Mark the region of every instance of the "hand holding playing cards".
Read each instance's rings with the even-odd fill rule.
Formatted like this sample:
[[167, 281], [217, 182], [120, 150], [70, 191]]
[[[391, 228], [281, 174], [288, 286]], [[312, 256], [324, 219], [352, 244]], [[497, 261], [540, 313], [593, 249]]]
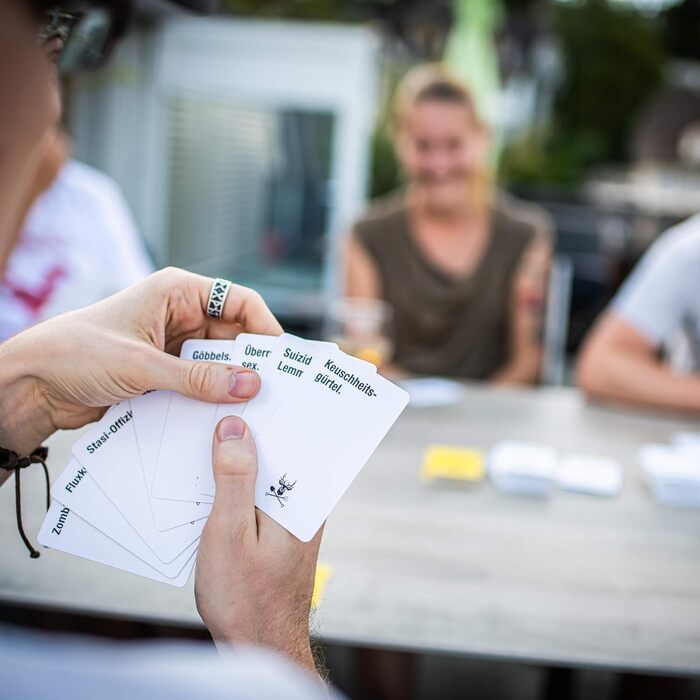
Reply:
[[227, 365], [201, 361], [184, 361], [172, 355], [187, 338], [230, 338], [242, 331], [278, 335], [282, 329], [259, 295], [250, 289], [233, 285], [225, 303], [221, 321], [206, 316], [207, 301], [213, 279], [170, 268], [156, 273], [140, 283], [99, 303], [45, 322], [9, 340], [0, 347], [0, 445], [22, 452], [30, 451], [58, 428], [76, 428], [99, 418], [105, 407], [152, 389], [172, 390], [192, 398], [219, 403], [244, 402], [259, 390], [259, 377], [255, 372]]
[[261, 645], [278, 651], [311, 670], [315, 670], [309, 642], [309, 614], [322, 528], [310, 542], [303, 543], [255, 507], [255, 482], [257, 474], [257, 455], [254, 441], [245, 423], [239, 417], [227, 417], [218, 424], [214, 438], [213, 463], [216, 491], [214, 504], [201, 538], [196, 569], [196, 597], [198, 609], [215, 641]]

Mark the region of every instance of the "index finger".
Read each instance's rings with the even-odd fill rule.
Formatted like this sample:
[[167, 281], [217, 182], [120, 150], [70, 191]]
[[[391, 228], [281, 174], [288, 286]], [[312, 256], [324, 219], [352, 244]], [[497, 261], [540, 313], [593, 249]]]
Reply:
[[222, 315], [222, 320], [238, 324], [246, 332], [268, 335], [279, 335], [284, 331], [260, 294], [254, 290], [237, 284], [232, 284], [226, 299]]
[[[246, 332], [267, 335], [280, 335], [283, 331], [281, 326], [259, 293], [252, 289], [232, 283], [225, 300], [220, 319], [206, 317], [207, 337], [230, 337], [241, 332]], [[202, 276], [197, 276], [200, 301], [205, 316], [208, 302], [214, 279]]]

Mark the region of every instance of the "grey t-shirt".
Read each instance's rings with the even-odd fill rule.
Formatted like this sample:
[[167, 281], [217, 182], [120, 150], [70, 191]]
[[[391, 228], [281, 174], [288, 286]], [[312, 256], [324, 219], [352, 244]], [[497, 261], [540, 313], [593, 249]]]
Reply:
[[272, 652], [251, 648], [232, 648], [229, 653], [217, 654], [213, 646], [202, 643], [146, 642], [131, 643], [102, 641], [55, 634], [37, 634], [10, 627], [0, 627], [0, 700], [53, 700], [60, 697], [70, 700], [211, 700], [256, 700], [260, 698], [273, 698], [281, 700], [324, 700], [340, 698], [286, 659]]
[[681, 371], [700, 371], [700, 214], [695, 216], [670, 229], [655, 242], [626, 281], [613, 303], [614, 314], [631, 325], [655, 346], [665, 350], [672, 366]]

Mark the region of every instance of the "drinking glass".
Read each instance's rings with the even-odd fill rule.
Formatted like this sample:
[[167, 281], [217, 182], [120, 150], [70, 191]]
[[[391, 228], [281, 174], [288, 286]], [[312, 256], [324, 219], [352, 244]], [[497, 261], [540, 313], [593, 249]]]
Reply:
[[392, 334], [393, 315], [391, 307], [384, 301], [378, 299], [345, 297], [334, 300], [331, 304], [326, 317], [326, 337], [338, 345], [340, 349], [348, 354], [376, 365], [380, 370], [390, 362], [393, 351]]

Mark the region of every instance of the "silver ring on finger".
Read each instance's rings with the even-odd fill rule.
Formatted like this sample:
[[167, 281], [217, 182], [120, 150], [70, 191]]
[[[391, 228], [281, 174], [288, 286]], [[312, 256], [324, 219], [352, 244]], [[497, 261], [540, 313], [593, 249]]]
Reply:
[[222, 316], [224, 305], [228, 294], [232, 285], [231, 281], [220, 278], [216, 278], [212, 284], [208, 300], [206, 313], [210, 318], [220, 319]]

